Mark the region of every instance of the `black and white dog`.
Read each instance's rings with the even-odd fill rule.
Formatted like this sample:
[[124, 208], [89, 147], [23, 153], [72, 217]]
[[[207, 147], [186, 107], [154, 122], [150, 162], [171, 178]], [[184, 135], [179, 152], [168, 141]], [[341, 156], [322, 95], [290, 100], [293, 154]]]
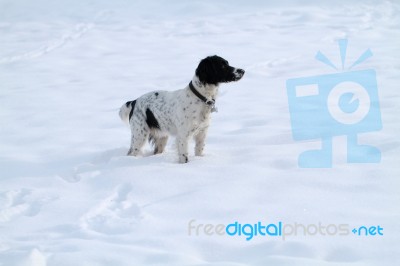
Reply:
[[225, 59], [217, 56], [210, 56], [200, 61], [195, 73], [195, 75], [190, 83], [183, 89], [175, 91], [156, 91], [148, 93], [133, 101], [129, 101], [121, 107], [119, 114], [122, 120], [130, 124], [131, 132], [131, 146], [127, 155], [137, 156], [140, 152], [147, 139], [154, 143], [154, 154], [162, 153], [166, 145], [169, 135], [173, 135], [177, 137], [177, 146], [180, 163], [188, 163], [188, 141], [193, 136], [195, 140], [195, 156], [202, 156], [205, 143], [205, 139], [209, 125], [211, 112], [216, 111], [215, 102], [218, 91], [219, 84], [240, 80], [245, 73], [242, 69], [231, 67]]

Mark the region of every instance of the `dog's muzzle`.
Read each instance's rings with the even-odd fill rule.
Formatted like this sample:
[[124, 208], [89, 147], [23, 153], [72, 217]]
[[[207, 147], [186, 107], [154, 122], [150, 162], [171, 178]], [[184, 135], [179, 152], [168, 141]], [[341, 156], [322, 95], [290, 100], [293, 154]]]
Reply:
[[235, 80], [235, 81], [240, 80], [243, 76], [245, 72], [243, 69], [235, 69], [234, 74], [236, 79]]

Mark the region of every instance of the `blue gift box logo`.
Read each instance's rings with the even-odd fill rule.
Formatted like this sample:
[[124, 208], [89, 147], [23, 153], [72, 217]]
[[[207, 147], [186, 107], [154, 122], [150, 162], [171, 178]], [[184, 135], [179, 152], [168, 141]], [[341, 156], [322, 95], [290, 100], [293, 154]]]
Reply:
[[[375, 147], [357, 144], [357, 134], [367, 132], [377, 131], [382, 128], [382, 124], [380, 111], [376, 78], [376, 72], [372, 69], [357, 71], [349, 70], [373, 55], [368, 48], [360, 57], [347, 71], [333, 74], [290, 79], [286, 83], [293, 136], [294, 140], [306, 140], [321, 139], [323, 147], [319, 150], [311, 150], [303, 152], [299, 157], [299, 167], [312, 168], [332, 167], [332, 140], [333, 136], [347, 135], [347, 163], [377, 163], [381, 161], [381, 152]], [[347, 40], [339, 40], [339, 45], [342, 63], [342, 71], [344, 68], [347, 44]], [[320, 52], [317, 52], [316, 59], [334, 68], [338, 69], [329, 59]]]

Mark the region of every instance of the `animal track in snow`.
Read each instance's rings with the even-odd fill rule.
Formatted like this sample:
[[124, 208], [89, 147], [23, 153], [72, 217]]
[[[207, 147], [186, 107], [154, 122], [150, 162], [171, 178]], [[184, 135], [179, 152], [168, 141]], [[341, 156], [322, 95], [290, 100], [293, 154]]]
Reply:
[[132, 187], [128, 184], [118, 186], [112, 194], [92, 209], [85, 215], [81, 219], [81, 227], [86, 230], [107, 234], [122, 234], [130, 232], [132, 229], [134, 224], [136, 224], [140, 218], [140, 209], [138, 205], [132, 201]]
[[0, 60], [0, 64], [9, 63], [37, 58], [42, 56], [59, 48], [71, 41], [78, 39], [88, 31], [93, 28], [94, 25], [89, 23], [85, 24], [84, 23], [75, 25], [75, 29], [68, 33], [64, 34], [58, 39], [52, 41], [41, 47], [34, 50], [19, 54], [14, 56], [2, 58]]
[[26, 189], [19, 189], [17, 190], [12, 190], [0, 192], [0, 223], [4, 223], [10, 221], [15, 218], [21, 216], [35, 216], [40, 212], [41, 208], [44, 204], [51, 199], [45, 198], [39, 198], [35, 196], [32, 190]]
[[[109, 150], [95, 156], [95, 158], [89, 159], [87, 163], [82, 163], [74, 167], [66, 169], [58, 173], [57, 176], [61, 178], [65, 181], [70, 183], [74, 183], [79, 182], [83, 179], [88, 178], [92, 178], [102, 174], [103, 170], [107, 170], [107, 164], [112, 164], [117, 166], [125, 161], [127, 156], [125, 156], [126, 152], [126, 148], [121, 148], [117, 149]], [[117, 157], [123, 157], [116, 160], [113, 160]]]
[[57, 49], [65, 45], [70, 42], [71, 42], [80, 38], [84, 35], [89, 31], [94, 28], [97, 22], [102, 22], [107, 19], [111, 12], [107, 11], [99, 12], [94, 19], [94, 22], [84, 23], [79, 23], [74, 25], [74, 28], [57, 39], [47, 42], [46, 44], [39, 48], [12, 56], [0, 58], [0, 64], [12, 63], [14, 62], [33, 59], [40, 57]]

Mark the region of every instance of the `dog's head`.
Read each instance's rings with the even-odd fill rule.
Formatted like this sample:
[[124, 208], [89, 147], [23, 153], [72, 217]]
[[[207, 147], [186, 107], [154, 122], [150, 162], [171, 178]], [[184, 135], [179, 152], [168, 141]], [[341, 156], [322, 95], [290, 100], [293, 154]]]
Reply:
[[229, 65], [228, 61], [218, 56], [214, 55], [215, 56], [210, 56], [202, 60], [199, 64], [195, 72], [199, 79], [204, 85], [208, 84], [217, 85], [220, 83], [225, 83], [240, 80], [243, 76], [245, 72], [243, 69], [235, 68]]

